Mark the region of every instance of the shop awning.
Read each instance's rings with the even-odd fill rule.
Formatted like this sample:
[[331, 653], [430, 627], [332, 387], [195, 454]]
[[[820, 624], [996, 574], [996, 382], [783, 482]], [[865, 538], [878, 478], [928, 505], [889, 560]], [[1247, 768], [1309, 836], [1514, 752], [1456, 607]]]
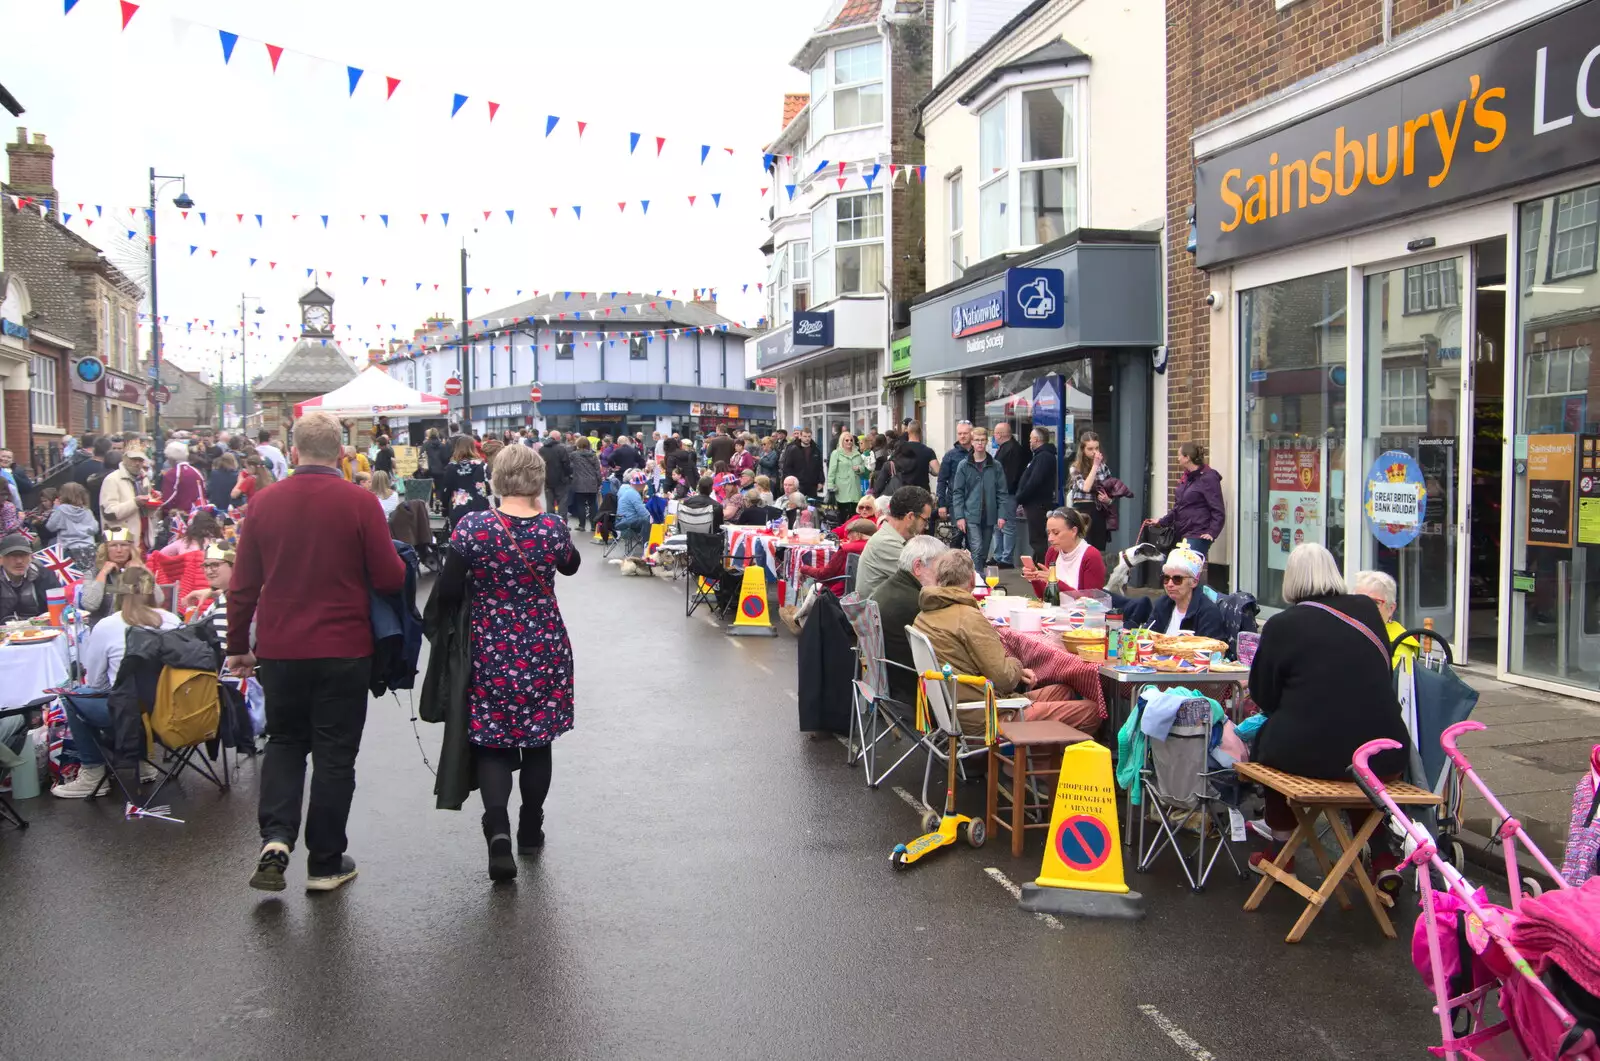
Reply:
[[417, 391], [390, 376], [377, 366], [368, 366], [354, 379], [331, 392], [296, 404], [294, 414], [298, 418], [312, 411], [323, 411], [342, 418], [390, 416], [405, 417], [440, 417], [446, 415], [448, 399]]

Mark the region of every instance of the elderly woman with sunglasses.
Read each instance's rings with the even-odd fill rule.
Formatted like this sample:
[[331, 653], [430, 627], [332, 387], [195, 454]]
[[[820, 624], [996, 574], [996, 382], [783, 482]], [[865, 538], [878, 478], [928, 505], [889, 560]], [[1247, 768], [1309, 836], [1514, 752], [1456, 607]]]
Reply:
[[1142, 623], [1157, 633], [1168, 634], [1188, 632], [1198, 636], [1226, 640], [1224, 618], [1219, 607], [1204, 591], [1199, 582], [1206, 562], [1197, 552], [1183, 546], [1171, 551], [1164, 563], [1162, 581], [1163, 595], [1155, 599], [1147, 620]]

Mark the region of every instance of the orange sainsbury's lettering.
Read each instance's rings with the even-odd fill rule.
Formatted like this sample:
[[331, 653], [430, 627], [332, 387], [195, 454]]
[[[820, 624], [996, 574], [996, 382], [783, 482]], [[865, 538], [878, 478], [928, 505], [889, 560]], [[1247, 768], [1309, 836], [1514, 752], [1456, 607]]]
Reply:
[[1242, 225], [1257, 225], [1292, 211], [1317, 207], [1336, 197], [1345, 199], [1359, 194], [1364, 185], [1384, 185], [1398, 175], [1408, 177], [1416, 173], [1418, 137], [1430, 136], [1438, 150], [1439, 171], [1427, 175], [1428, 187], [1437, 188], [1448, 179], [1469, 113], [1476, 130], [1471, 134], [1474, 153], [1492, 153], [1506, 141], [1507, 120], [1503, 110], [1508, 90], [1499, 86], [1483, 89], [1480, 75], [1470, 75], [1466, 94], [1451, 107], [1438, 108], [1372, 131], [1336, 126], [1331, 145], [1304, 158], [1280, 159], [1280, 153], [1268, 146], [1266, 171], [1247, 175], [1241, 167], [1226, 170], [1217, 194], [1224, 207], [1220, 230], [1233, 233]]

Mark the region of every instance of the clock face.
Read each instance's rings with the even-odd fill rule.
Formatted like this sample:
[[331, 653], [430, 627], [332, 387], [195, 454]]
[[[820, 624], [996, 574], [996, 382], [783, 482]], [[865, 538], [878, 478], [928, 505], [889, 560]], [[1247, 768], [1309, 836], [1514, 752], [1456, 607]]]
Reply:
[[307, 331], [328, 331], [331, 319], [330, 311], [327, 307], [314, 305], [304, 308], [304, 321]]

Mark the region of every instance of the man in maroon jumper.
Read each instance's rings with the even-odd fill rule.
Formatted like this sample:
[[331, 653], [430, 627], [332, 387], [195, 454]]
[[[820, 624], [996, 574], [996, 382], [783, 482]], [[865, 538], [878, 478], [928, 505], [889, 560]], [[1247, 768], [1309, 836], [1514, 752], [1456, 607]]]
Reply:
[[355, 765], [366, 716], [373, 649], [369, 591], [390, 595], [403, 589], [407, 569], [395, 549], [377, 496], [343, 479], [338, 468], [343, 430], [332, 415], [312, 412], [294, 424], [291, 454], [297, 468], [289, 478], [257, 493], [242, 526], [228, 598], [228, 672], [243, 678], [257, 665], [265, 697], [268, 741], [262, 767], [258, 817], [263, 846], [250, 886], [268, 891], [283, 891], [289, 857], [300, 831], [307, 754], [312, 758], [312, 777], [305, 829], [308, 891], [333, 891], [356, 876], [355, 861], [346, 854], [346, 826], [355, 787]]

